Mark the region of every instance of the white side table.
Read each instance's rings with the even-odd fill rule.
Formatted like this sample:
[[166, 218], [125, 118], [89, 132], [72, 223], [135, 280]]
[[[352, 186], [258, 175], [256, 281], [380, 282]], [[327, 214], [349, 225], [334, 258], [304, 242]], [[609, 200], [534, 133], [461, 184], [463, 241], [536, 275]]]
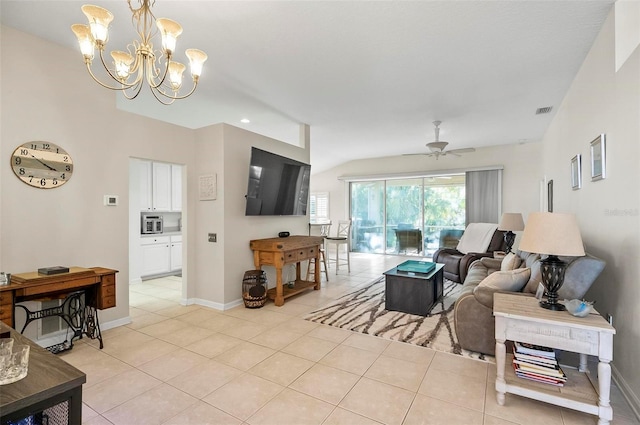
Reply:
[[[595, 415], [599, 417], [599, 425], [609, 424], [613, 417], [613, 410], [610, 404], [611, 363], [613, 355], [613, 336], [616, 330], [596, 312], [584, 318], [575, 317], [565, 311], [552, 311], [539, 307], [537, 298], [520, 295], [496, 293], [494, 297], [497, 378], [495, 386], [499, 405], [504, 405], [506, 392], [546, 402]], [[525, 342], [573, 352], [580, 353], [580, 365], [578, 370], [563, 368], [569, 378], [563, 387], [556, 387], [516, 377], [511, 365], [505, 370], [506, 361], [511, 363], [512, 355], [506, 355], [506, 340]], [[587, 372], [587, 355], [597, 356], [599, 360], [597, 371], [597, 385], [593, 384]]]

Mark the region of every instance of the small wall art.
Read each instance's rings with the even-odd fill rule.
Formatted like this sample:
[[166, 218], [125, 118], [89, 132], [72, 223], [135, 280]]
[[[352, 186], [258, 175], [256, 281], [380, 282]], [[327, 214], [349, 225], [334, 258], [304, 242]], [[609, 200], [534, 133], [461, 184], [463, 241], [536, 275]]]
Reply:
[[216, 200], [217, 196], [217, 174], [199, 175], [199, 188], [198, 186], [199, 194], [199, 200], [203, 201], [212, 200]]
[[602, 134], [590, 143], [591, 163], [591, 180], [596, 181], [601, 180], [606, 178], [606, 139], [605, 134]]
[[578, 154], [571, 159], [571, 185], [573, 190], [577, 190], [581, 188], [582, 183], [581, 154]]

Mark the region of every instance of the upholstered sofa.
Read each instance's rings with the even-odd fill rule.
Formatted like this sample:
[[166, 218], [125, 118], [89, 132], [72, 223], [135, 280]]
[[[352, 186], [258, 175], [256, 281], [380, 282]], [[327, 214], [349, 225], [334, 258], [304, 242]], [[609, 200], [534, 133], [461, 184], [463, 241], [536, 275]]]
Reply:
[[[534, 296], [541, 281], [540, 255], [518, 251], [502, 259], [484, 257], [474, 262], [469, 268], [461, 293], [454, 306], [454, 326], [460, 346], [464, 349], [492, 355], [495, 353], [495, 321], [493, 315], [493, 295], [497, 292], [506, 292], [517, 293], [523, 296]], [[582, 299], [587, 291], [605, 267], [604, 261], [588, 254], [582, 257], [559, 257], [568, 263], [565, 273], [564, 283], [558, 292], [559, 300], [568, 299]]]
[[[456, 248], [441, 248], [435, 251], [433, 255], [433, 262], [444, 264], [444, 277], [458, 283], [463, 283], [467, 275], [467, 270], [473, 262], [483, 257], [492, 257], [495, 251], [504, 251], [506, 248], [504, 241], [504, 231], [495, 230], [486, 249], [481, 252], [477, 252], [461, 251]], [[466, 238], [465, 234], [469, 234], [471, 223], [465, 231], [462, 238]]]

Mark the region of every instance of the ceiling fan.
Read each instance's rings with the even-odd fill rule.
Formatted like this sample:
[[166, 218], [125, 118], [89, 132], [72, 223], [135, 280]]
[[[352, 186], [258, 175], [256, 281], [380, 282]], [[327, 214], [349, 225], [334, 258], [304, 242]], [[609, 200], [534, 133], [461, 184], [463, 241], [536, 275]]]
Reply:
[[433, 123], [435, 126], [435, 140], [432, 142], [426, 144], [426, 147], [431, 151], [427, 153], [409, 154], [407, 155], [418, 155], [435, 156], [436, 160], [441, 156], [445, 156], [449, 154], [456, 156], [460, 156], [460, 154], [466, 153], [475, 152], [475, 148], [467, 148], [448, 150], [444, 150], [448, 144], [448, 142], [439, 140], [439, 126], [441, 123], [441, 121], [434, 121]]

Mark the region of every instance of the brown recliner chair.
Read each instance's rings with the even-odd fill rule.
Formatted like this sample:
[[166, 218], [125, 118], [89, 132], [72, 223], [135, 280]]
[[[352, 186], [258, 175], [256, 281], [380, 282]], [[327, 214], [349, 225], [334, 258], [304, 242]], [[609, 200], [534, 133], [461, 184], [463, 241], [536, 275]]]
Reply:
[[483, 257], [493, 257], [494, 251], [503, 251], [507, 249], [504, 240], [504, 231], [496, 230], [485, 253], [480, 253], [474, 252], [465, 254], [453, 248], [441, 248], [436, 251], [433, 256], [433, 262], [444, 264], [444, 277], [458, 283], [464, 283], [468, 269], [473, 262]]

